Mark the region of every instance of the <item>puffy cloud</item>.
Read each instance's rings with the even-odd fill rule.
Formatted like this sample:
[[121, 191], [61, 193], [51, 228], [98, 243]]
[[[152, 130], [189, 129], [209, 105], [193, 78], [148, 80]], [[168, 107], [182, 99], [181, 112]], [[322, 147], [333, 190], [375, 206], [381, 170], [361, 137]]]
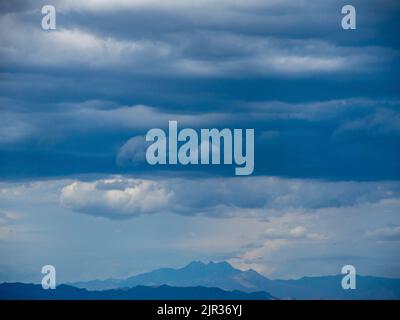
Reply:
[[167, 190], [157, 183], [147, 180], [133, 180], [107, 179], [92, 183], [86, 182], [74, 182], [63, 188], [61, 194], [61, 202], [66, 206], [73, 210], [96, 216], [102, 216], [114, 219], [122, 219], [137, 215], [158, 212], [162, 211], [167, 204], [169, 199], [172, 195], [171, 191]]
[[310, 232], [309, 229], [323, 228], [324, 232], [330, 233], [325, 226], [321, 227], [319, 219], [320, 216], [314, 213], [302, 213], [291, 211], [279, 216], [271, 217], [265, 222], [265, 232], [257, 234], [258, 238], [252, 240], [251, 245], [243, 246], [237, 256], [230, 259], [231, 264], [244, 269], [252, 268], [266, 275], [274, 274], [281, 271], [277, 269], [276, 264], [270, 262], [277, 257], [281, 257], [283, 252], [290, 252], [295, 255], [295, 248], [302, 244], [306, 244], [308, 248], [312, 247], [316, 247], [321, 243], [329, 243], [329, 237], [320, 233]]
[[339, 273], [342, 266], [350, 261], [360, 270], [373, 270], [379, 274], [392, 270], [396, 273], [398, 245], [398, 212], [400, 203], [397, 199], [384, 200], [374, 203], [366, 203], [338, 208], [323, 208], [315, 210], [288, 209], [278, 216], [270, 216], [263, 224], [264, 231], [255, 228], [255, 237], [234, 256], [229, 260], [235, 265], [243, 269], [252, 268], [261, 272], [268, 276], [291, 278], [304, 276], [299, 270], [308, 269], [308, 275], [335, 274]]
[[0, 225], [3, 225], [10, 221], [14, 220], [19, 218], [19, 215], [17, 213], [13, 212], [0, 210]]
[[[314, 232], [309, 232], [306, 227], [300, 225], [286, 224], [288, 223], [282, 224], [276, 224], [275, 222], [273, 218], [269, 223], [273, 226], [267, 228], [264, 233], [265, 238], [270, 239], [278, 238], [285, 239], [302, 239], [318, 241], [327, 239], [327, 237], [321, 234]], [[279, 221], [281, 220], [276, 220]]]

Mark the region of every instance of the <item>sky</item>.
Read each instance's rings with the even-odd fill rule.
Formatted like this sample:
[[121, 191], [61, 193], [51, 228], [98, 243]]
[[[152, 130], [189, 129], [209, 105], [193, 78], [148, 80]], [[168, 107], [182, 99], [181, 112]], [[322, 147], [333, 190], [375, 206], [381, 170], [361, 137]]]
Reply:
[[[268, 277], [286, 279], [339, 273], [343, 265], [352, 264], [360, 274], [400, 278], [400, 158], [399, 23], [400, 4], [396, 1], [350, 1], [356, 9], [357, 30], [343, 30], [341, 8], [349, 1], [285, 0], [193, 0], [52, 1], [57, 13], [57, 29], [45, 31], [41, 27], [43, 1], [18, 1], [0, 3], [0, 281], [40, 282], [42, 265], [55, 265], [59, 281], [74, 281], [128, 276], [162, 267], [180, 267], [193, 260], [226, 261], [243, 270], [252, 268]], [[255, 167], [252, 176], [236, 177], [232, 166], [150, 166], [145, 161], [145, 134], [152, 128], [168, 128], [168, 120], [177, 120], [179, 128], [255, 128]]]

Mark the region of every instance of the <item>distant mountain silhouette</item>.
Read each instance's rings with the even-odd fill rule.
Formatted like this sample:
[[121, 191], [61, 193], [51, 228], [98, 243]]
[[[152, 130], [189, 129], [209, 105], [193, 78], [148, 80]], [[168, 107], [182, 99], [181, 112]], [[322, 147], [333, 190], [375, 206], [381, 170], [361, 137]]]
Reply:
[[54, 290], [46, 290], [42, 289], [41, 285], [34, 284], [14, 283], [4, 283], [0, 285], [0, 300], [118, 300], [213, 300], [265, 300], [274, 299], [268, 293], [262, 292], [246, 293], [238, 291], [225, 291], [219, 288], [197, 287], [173, 287], [165, 285], [154, 287], [139, 286], [128, 289], [122, 289], [99, 291], [90, 291], [67, 285], [60, 285]]
[[73, 283], [76, 287], [98, 290], [133, 287], [138, 285], [153, 286], [167, 285], [178, 287], [191, 287], [195, 286], [216, 287], [226, 290], [236, 290], [247, 292], [265, 291], [275, 297], [287, 299], [400, 299], [400, 279], [394, 279], [357, 275], [357, 290], [343, 290], [341, 286], [342, 275], [311, 277], [306, 277], [296, 280], [272, 280], [265, 277], [253, 270], [242, 271], [234, 268], [227, 262], [213, 263], [192, 262], [186, 266], [180, 269], [165, 268], [123, 279], [98, 280]]

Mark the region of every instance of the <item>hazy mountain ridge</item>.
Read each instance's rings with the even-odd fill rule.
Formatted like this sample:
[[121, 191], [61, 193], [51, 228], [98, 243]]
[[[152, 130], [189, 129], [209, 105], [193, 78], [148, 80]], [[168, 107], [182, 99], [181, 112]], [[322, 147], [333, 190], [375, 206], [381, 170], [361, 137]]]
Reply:
[[234, 268], [227, 262], [213, 263], [193, 262], [180, 269], [164, 268], [141, 274], [124, 279], [99, 280], [73, 283], [72, 286], [94, 290], [98, 290], [135, 287], [139, 285], [154, 286], [166, 285], [178, 287], [191, 287], [195, 286], [216, 287], [226, 290], [236, 290], [247, 292], [265, 291], [277, 298], [312, 299], [400, 299], [400, 279], [395, 279], [356, 275], [357, 290], [344, 290], [341, 286], [342, 275], [338, 275], [314, 277], [305, 277], [295, 280], [272, 280], [265, 277], [253, 270], [242, 271]]
[[41, 285], [36, 284], [14, 283], [4, 283], [0, 285], [0, 300], [269, 300], [274, 298], [265, 292], [246, 293], [238, 291], [226, 291], [219, 288], [201, 287], [174, 287], [163, 285], [158, 287], [138, 286], [127, 289], [96, 291], [91, 291], [67, 285], [60, 285], [54, 290], [46, 290], [42, 289]]

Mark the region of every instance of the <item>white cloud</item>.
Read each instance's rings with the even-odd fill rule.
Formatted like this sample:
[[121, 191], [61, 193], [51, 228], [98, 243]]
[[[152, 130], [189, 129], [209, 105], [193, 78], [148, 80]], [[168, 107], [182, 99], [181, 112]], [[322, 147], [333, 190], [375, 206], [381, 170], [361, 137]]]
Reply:
[[307, 269], [309, 275], [338, 274], [342, 266], [350, 261], [361, 270], [373, 269], [379, 273], [384, 273], [397, 258], [399, 233], [398, 220], [398, 215], [400, 203], [398, 199], [384, 200], [375, 203], [366, 203], [338, 208], [321, 208], [316, 210], [300, 209], [287, 209], [277, 216], [269, 216], [265, 222], [261, 222], [265, 230], [261, 232], [255, 228], [254, 235], [259, 238], [252, 239], [248, 246], [242, 246], [240, 252], [230, 259], [233, 264], [243, 269], [252, 268], [261, 272], [267, 276], [293, 278], [304, 276], [299, 270]]
[[[328, 239], [325, 235], [313, 232], [309, 232], [307, 228], [302, 225], [296, 225], [291, 221], [286, 220], [281, 217], [277, 218], [271, 218], [268, 222], [268, 226], [264, 232], [263, 237], [267, 239], [296, 239], [301, 240], [301, 239], [317, 241]], [[295, 222], [298, 215], [285, 214], [283, 217], [291, 217]]]
[[379, 228], [375, 230], [366, 232], [366, 237], [374, 239], [380, 241], [400, 241], [400, 226], [387, 226], [385, 227]]
[[134, 216], [141, 214], [147, 214], [162, 211], [168, 203], [169, 199], [172, 195], [172, 192], [167, 190], [155, 182], [147, 180], [137, 180], [135, 179], [123, 180], [117, 178], [113, 179], [109, 179], [93, 182], [73, 182], [62, 189], [61, 194], [61, 203], [73, 210], [96, 216], [103, 216], [116, 219], [121, 219]]
[[21, 216], [18, 213], [9, 211], [0, 211], [0, 224], [3, 224], [8, 222], [9, 221], [14, 220], [19, 218]]

